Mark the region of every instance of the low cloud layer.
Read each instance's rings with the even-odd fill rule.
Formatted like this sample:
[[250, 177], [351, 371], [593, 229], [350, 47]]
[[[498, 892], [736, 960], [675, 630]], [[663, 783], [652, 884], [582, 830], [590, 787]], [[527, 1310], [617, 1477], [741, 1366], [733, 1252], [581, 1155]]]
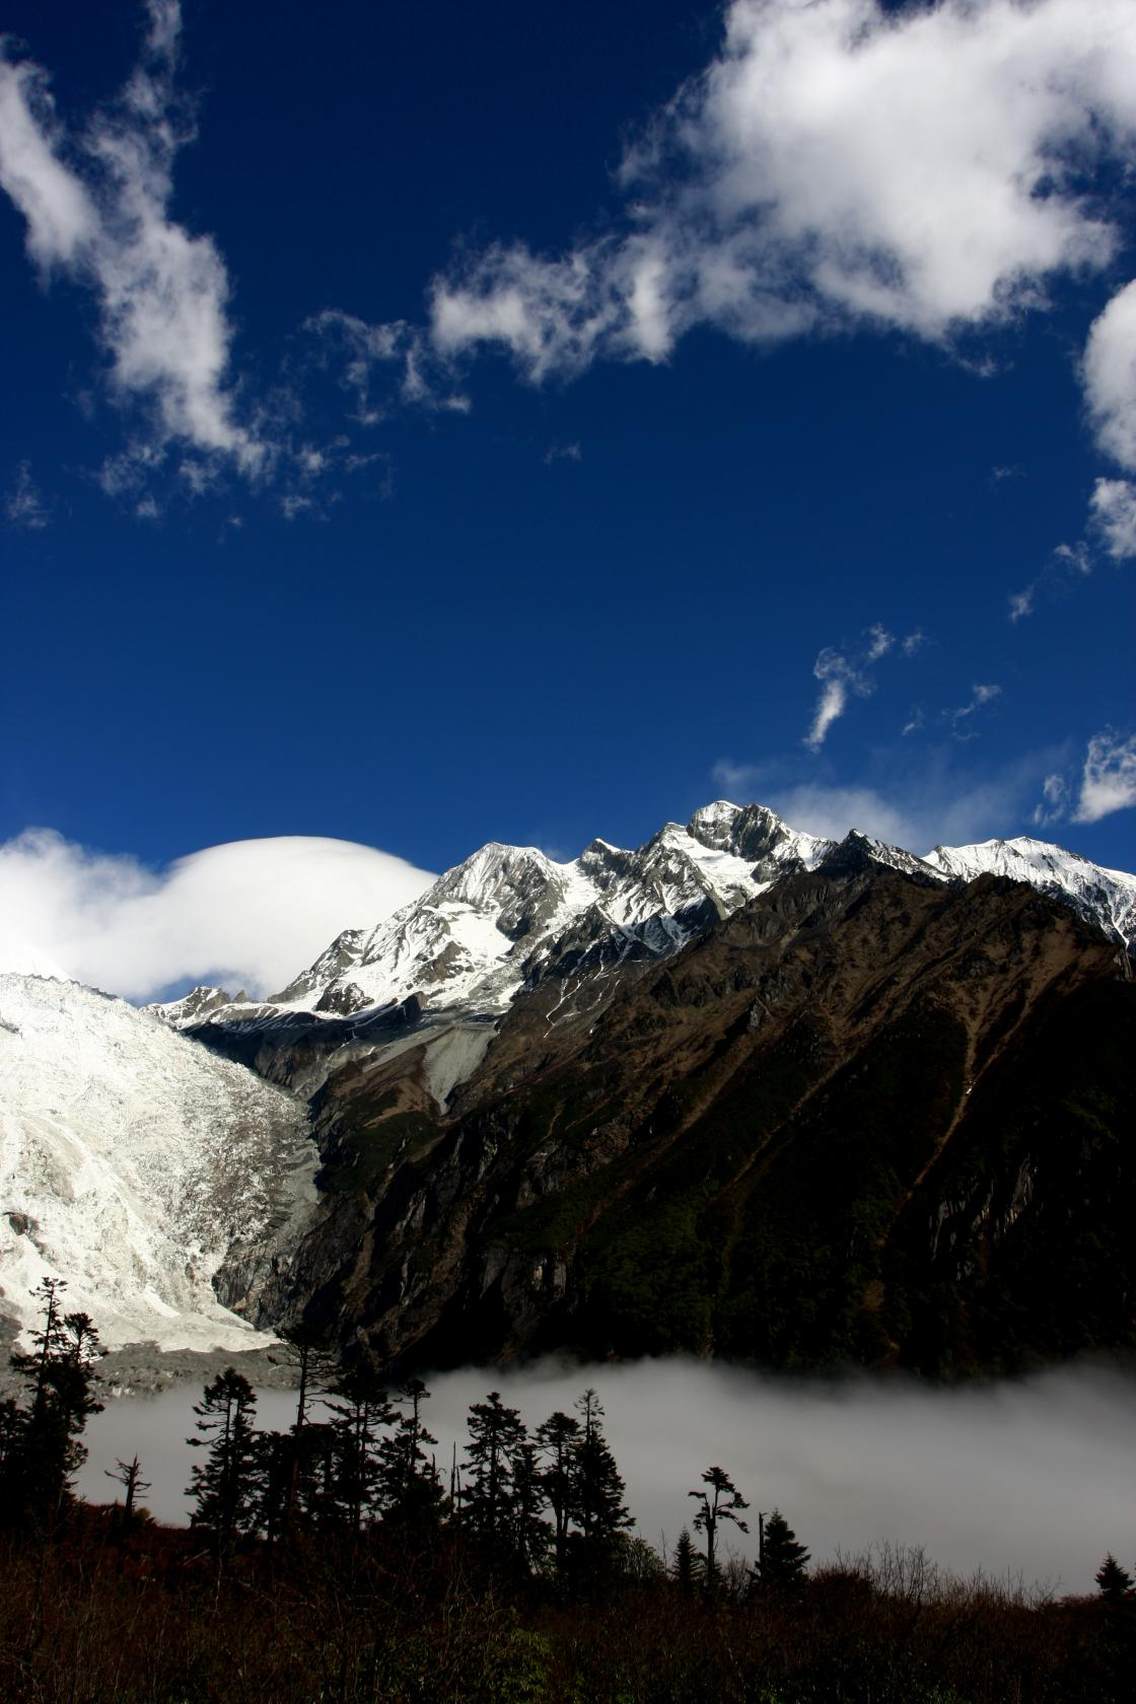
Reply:
[[281, 988], [345, 927], [373, 925], [424, 891], [434, 877], [391, 855], [357, 843], [314, 837], [281, 837], [225, 843], [184, 857], [157, 873], [130, 856], [94, 853], [49, 830], [31, 830], [0, 847], [0, 969], [63, 975], [133, 999], [148, 999], [185, 980], [215, 979], [260, 995]]
[[[962, 1573], [1012, 1574], [1065, 1591], [1092, 1593], [1094, 1571], [1109, 1548], [1131, 1567], [1133, 1540], [1126, 1502], [1116, 1491], [1130, 1476], [1133, 1381], [1106, 1372], [1055, 1371], [1024, 1382], [939, 1391], [904, 1380], [857, 1379], [844, 1384], [797, 1381], [682, 1360], [577, 1368], [547, 1361], [517, 1373], [491, 1369], [463, 1370], [434, 1377], [424, 1417], [439, 1439], [438, 1460], [449, 1464], [452, 1441], [463, 1442], [466, 1409], [496, 1386], [533, 1426], [557, 1408], [568, 1410], [585, 1385], [595, 1385], [606, 1408], [606, 1430], [628, 1485], [628, 1500], [642, 1537], [672, 1547], [692, 1508], [685, 1494], [708, 1464], [719, 1463], [731, 1473], [754, 1511], [780, 1506], [818, 1562], [884, 1541], [925, 1547], [935, 1562]], [[192, 1388], [155, 1398], [110, 1402], [87, 1428], [91, 1454], [79, 1488], [93, 1499], [108, 1496], [104, 1468], [138, 1450], [156, 1489], [146, 1500], [163, 1518], [184, 1521], [189, 1513], [181, 1495], [191, 1467]], [[264, 1391], [259, 1401], [262, 1425], [290, 1425], [295, 1399], [287, 1392]], [[731, 1541], [752, 1562], [756, 1520], [749, 1535]]]

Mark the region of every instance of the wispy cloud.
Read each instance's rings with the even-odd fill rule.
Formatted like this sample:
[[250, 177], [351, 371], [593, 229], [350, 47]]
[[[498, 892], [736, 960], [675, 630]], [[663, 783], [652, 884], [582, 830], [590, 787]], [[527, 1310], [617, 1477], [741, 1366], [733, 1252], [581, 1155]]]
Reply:
[[1085, 175], [1098, 161], [1136, 156], [1136, 15], [1128, 0], [953, 0], [899, 11], [871, 0], [731, 0], [720, 52], [684, 86], [625, 157], [619, 176], [628, 198], [626, 219], [557, 257], [542, 256], [519, 244], [492, 246], [436, 280], [431, 293], [431, 336], [447, 356], [488, 344], [507, 349], [530, 380], [577, 372], [598, 358], [664, 360], [678, 339], [697, 324], [710, 324], [749, 343], [774, 343], [836, 325], [863, 321], [939, 342], [1045, 305], [1047, 284], [1063, 271], [1105, 269], [1119, 248], [1120, 225], [1101, 200], [1083, 195]]
[[1068, 587], [1070, 583], [1086, 578], [1091, 575], [1093, 567], [1092, 556], [1088, 542], [1082, 540], [1074, 544], [1063, 543], [1055, 547], [1048, 562], [1037, 577], [1023, 589], [1010, 595], [1008, 600], [1009, 618], [1013, 625], [1034, 613], [1039, 595], [1046, 590], [1055, 593]]
[[1091, 500], [1090, 511], [1092, 525], [1099, 535], [1109, 556], [1116, 560], [1136, 557], [1136, 483], [1122, 479], [1101, 478], [1096, 481]]
[[30, 464], [26, 459], [18, 467], [15, 479], [5, 499], [5, 514], [10, 525], [25, 531], [43, 530], [49, 523], [49, 513], [41, 493], [32, 476]]
[[546, 451], [543, 459], [546, 466], [551, 465], [559, 461], [578, 463], [582, 460], [582, 450], [579, 442], [569, 442], [567, 443], [550, 445]]
[[149, 0], [141, 60], [113, 104], [95, 113], [83, 130], [71, 132], [58, 119], [45, 71], [31, 60], [14, 58], [10, 42], [0, 41], [0, 184], [27, 221], [27, 250], [47, 282], [59, 273], [90, 290], [97, 304], [100, 342], [110, 358], [109, 381], [115, 398], [140, 404], [145, 412], [144, 443], [159, 453], [170, 445], [187, 446], [204, 456], [224, 458], [250, 476], [261, 470], [270, 450], [253, 425], [241, 422], [229, 372], [232, 340], [227, 269], [212, 237], [192, 234], [170, 217], [173, 166], [179, 151], [193, 136], [193, 125], [174, 83], [181, 22], [178, 0]]
[[971, 696], [965, 703], [943, 713], [957, 739], [970, 739], [974, 737], [973, 720], [978, 713], [1001, 695], [1002, 687], [994, 683], [977, 683], [972, 686]]
[[396, 405], [405, 405], [454, 413], [468, 413], [471, 405], [468, 397], [455, 387], [451, 371], [432, 346], [424, 331], [403, 320], [374, 324], [338, 309], [324, 309], [309, 318], [304, 328], [314, 338], [323, 362], [338, 364], [340, 384], [355, 398], [355, 419], [363, 426], [374, 426], [386, 419]]
[[874, 666], [895, 649], [906, 658], [912, 658], [927, 641], [921, 630], [916, 630], [899, 639], [882, 624], [875, 623], [865, 630], [861, 643], [853, 649], [838, 650], [832, 647], [824, 647], [818, 655], [813, 670], [814, 677], [822, 684], [811, 723], [803, 742], [810, 751], [819, 752], [833, 724], [845, 713], [853, 697], [869, 697], [875, 689]]

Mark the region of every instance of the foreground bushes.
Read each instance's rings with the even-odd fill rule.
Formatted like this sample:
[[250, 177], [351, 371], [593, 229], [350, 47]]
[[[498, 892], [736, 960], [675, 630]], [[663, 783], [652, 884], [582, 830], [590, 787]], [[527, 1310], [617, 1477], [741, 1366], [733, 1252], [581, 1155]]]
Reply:
[[376, 1536], [341, 1547], [302, 1537], [285, 1549], [251, 1541], [221, 1573], [199, 1535], [138, 1520], [128, 1526], [112, 1511], [77, 1507], [52, 1542], [0, 1550], [0, 1697], [39, 1704], [324, 1704], [465, 1704], [591, 1704], [972, 1704], [1127, 1704], [1136, 1689], [1136, 1619], [1131, 1602], [1037, 1600], [1007, 1586], [941, 1577], [919, 1553], [887, 1552], [818, 1571], [800, 1591], [731, 1596], [729, 1570], [714, 1601], [669, 1579], [612, 1581], [600, 1601], [566, 1601], [547, 1585], [506, 1583], [460, 1540], [429, 1553]]

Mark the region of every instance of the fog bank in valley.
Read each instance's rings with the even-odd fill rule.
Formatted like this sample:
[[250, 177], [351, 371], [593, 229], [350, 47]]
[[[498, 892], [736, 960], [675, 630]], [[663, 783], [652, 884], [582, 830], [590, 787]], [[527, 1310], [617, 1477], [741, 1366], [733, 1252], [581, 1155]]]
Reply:
[[[1094, 1571], [1108, 1549], [1131, 1565], [1136, 1558], [1136, 1517], [1130, 1491], [1136, 1446], [1136, 1377], [1094, 1368], [1066, 1369], [983, 1387], [938, 1390], [906, 1380], [800, 1381], [682, 1359], [583, 1368], [550, 1360], [518, 1370], [470, 1369], [434, 1376], [426, 1416], [447, 1474], [453, 1439], [462, 1445], [465, 1409], [494, 1387], [534, 1426], [555, 1408], [568, 1408], [587, 1384], [595, 1385], [606, 1408], [608, 1436], [623, 1474], [639, 1534], [658, 1545], [662, 1533], [671, 1546], [693, 1507], [684, 1495], [710, 1462], [726, 1466], [755, 1512], [779, 1506], [818, 1560], [885, 1541], [924, 1546], [938, 1563], [964, 1573], [1019, 1574], [1062, 1591], [1092, 1591]], [[159, 1519], [187, 1519], [183, 1490], [198, 1454], [187, 1446], [198, 1389], [186, 1385], [158, 1396], [112, 1400], [88, 1427], [89, 1458], [79, 1488], [91, 1500], [107, 1500], [114, 1489], [102, 1470], [137, 1451], [154, 1488], [146, 1500]], [[292, 1416], [289, 1392], [263, 1391], [257, 1409], [261, 1425], [285, 1427]], [[751, 1557], [757, 1520], [736, 1544]]]

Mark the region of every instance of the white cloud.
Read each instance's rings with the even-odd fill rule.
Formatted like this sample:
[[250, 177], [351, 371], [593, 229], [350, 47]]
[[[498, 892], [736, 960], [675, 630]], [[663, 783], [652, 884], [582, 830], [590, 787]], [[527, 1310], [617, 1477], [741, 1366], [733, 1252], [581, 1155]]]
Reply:
[[[874, 623], [865, 632], [865, 642], [852, 657], [831, 647], [824, 647], [818, 655], [813, 670], [814, 677], [822, 683], [822, 689], [815, 707], [812, 721], [803, 743], [815, 753], [820, 750], [831, 727], [846, 711], [851, 696], [867, 697], [874, 691], [874, 681], [868, 670], [894, 648], [896, 638], [881, 623]], [[918, 633], [903, 641], [901, 647], [905, 655], [912, 656], [923, 636]], [[917, 642], [908, 648], [911, 639]]]
[[169, 217], [174, 159], [192, 133], [173, 86], [180, 25], [179, 0], [148, 0], [148, 28], [140, 62], [114, 105], [95, 114], [81, 136], [68, 136], [57, 119], [45, 72], [32, 62], [12, 59], [9, 44], [0, 40], [0, 184], [27, 221], [27, 248], [47, 280], [57, 271], [92, 291], [98, 304], [101, 341], [111, 360], [110, 383], [118, 398], [141, 401], [148, 409], [147, 442], [159, 448], [175, 441], [233, 461], [248, 474], [260, 470], [269, 450], [253, 431], [238, 422], [228, 378], [232, 329], [228, 314], [229, 281], [224, 263], [210, 236], [194, 236]]
[[1136, 472], [1136, 280], [1119, 291], [1091, 327], [1083, 359], [1082, 376], [1089, 413], [1099, 446], [1125, 469]]
[[1118, 561], [1136, 556], [1136, 483], [1125, 480], [1100, 478], [1096, 481], [1090, 505], [1092, 523], [1101, 536], [1108, 554]]
[[374, 924], [425, 890], [433, 877], [396, 857], [361, 844], [325, 838], [293, 836], [232, 842], [190, 854], [157, 874], [130, 856], [96, 853], [43, 829], [30, 830], [0, 847], [0, 968], [56, 967], [61, 974], [137, 1000], [147, 998], [184, 979], [215, 979], [262, 994], [282, 987], [345, 927]]
[[8, 522], [13, 526], [25, 531], [37, 531], [46, 528], [49, 522], [49, 515], [41, 493], [32, 476], [29, 462], [25, 461], [20, 464], [13, 484], [5, 500], [5, 511]]
[[1136, 733], [1123, 738], [1111, 731], [1105, 731], [1092, 737], [1088, 744], [1082, 772], [1078, 801], [1073, 820], [1082, 823], [1093, 823], [1114, 812], [1136, 806]]
[[1047, 284], [1062, 272], [1107, 267], [1119, 246], [1118, 225], [1085, 188], [1099, 162], [1136, 159], [1136, 10], [1129, 0], [947, 0], [898, 12], [873, 0], [731, 0], [720, 53], [672, 101], [625, 160], [620, 176], [629, 199], [625, 223], [553, 259], [518, 245], [494, 246], [434, 282], [430, 325], [435, 346], [449, 356], [484, 343], [506, 348], [531, 379], [578, 371], [600, 356], [662, 360], [689, 327], [706, 322], [748, 342], [773, 343], [820, 328], [867, 321], [937, 341], [1044, 304]]

